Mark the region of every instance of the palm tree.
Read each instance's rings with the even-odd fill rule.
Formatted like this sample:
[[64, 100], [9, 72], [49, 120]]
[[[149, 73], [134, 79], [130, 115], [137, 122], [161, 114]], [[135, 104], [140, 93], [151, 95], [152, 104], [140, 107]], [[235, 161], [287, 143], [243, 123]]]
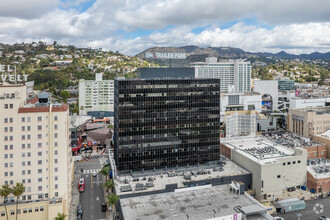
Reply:
[[0, 196], [4, 198], [4, 203], [5, 209], [7, 220], [8, 220], [8, 215], [6, 205], [8, 195], [9, 196], [11, 192], [11, 188], [7, 185], [3, 185], [1, 189], [0, 190]]
[[108, 181], [104, 183], [104, 187], [108, 188], [107, 189], [108, 192], [108, 189], [112, 189], [114, 187], [114, 183], [113, 180], [108, 180]]
[[66, 214], [62, 213], [59, 212], [55, 218], [55, 220], [65, 220], [67, 216]]
[[106, 182], [109, 174], [109, 170], [110, 172], [109, 166], [105, 166], [105, 164], [99, 172], [99, 174], [107, 176], [106, 177]]
[[120, 196], [115, 195], [117, 194], [112, 193], [110, 196], [106, 196], [106, 202], [110, 207], [111, 205], [111, 210], [114, 210], [113, 207], [118, 201], [120, 198]]
[[21, 183], [16, 183], [16, 187], [15, 185], [12, 189], [12, 193], [16, 198], [16, 220], [17, 220], [17, 215], [18, 205], [18, 201], [19, 197], [23, 194], [25, 190], [25, 186]]

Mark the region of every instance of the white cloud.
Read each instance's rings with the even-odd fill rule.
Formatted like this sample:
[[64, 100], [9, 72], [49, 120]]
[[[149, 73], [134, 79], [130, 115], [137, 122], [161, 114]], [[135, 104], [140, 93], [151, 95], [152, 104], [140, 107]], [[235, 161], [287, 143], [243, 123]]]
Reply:
[[[142, 0], [97, 0], [87, 11], [80, 13], [73, 9], [48, 9], [52, 5], [57, 5], [59, 0], [30, 0], [33, 10], [19, 14], [21, 9], [17, 9], [9, 16], [10, 7], [24, 8], [23, 0], [14, 0], [15, 3], [6, 5], [0, 0], [0, 42], [7, 43], [13, 43], [19, 41], [29, 42], [42, 40], [50, 43], [55, 40], [59, 43], [105, 48], [131, 55], [153, 46], [182, 46], [187, 45], [210, 46], [228, 46], [237, 47], [247, 51], [265, 51], [276, 52], [283, 50], [293, 53], [312, 52], [317, 50], [323, 52], [329, 51], [330, 39], [330, 1], [324, 0], [307, 1], [297, 0], [286, 1], [282, 0], [274, 1], [253, 0], [247, 1], [232, 0], [228, 1], [222, 0], [196, 0], [192, 2], [187, 0], [151, 0], [146, 3]], [[268, 29], [242, 22], [243, 18], [255, 17], [265, 24], [274, 24], [273, 29]], [[224, 29], [219, 28], [217, 24], [228, 21], [240, 21], [234, 26]], [[206, 24], [209, 28], [197, 34], [193, 33], [192, 29]], [[67, 4], [77, 5], [89, 0], [70, 0]], [[149, 30], [155, 30], [150, 34], [139, 36], [138, 30]], [[34, 18], [28, 18], [33, 11], [44, 7], [43, 12], [35, 13]], [[126, 33], [132, 32], [139, 37], [127, 38]], [[3, 10], [2, 6], [8, 8]], [[40, 7], [35, 5], [40, 3]]]
[[0, 3], [0, 17], [9, 17], [30, 18], [34, 18], [39, 16], [53, 9], [59, 5], [60, 1], [61, 0], [1, 0]]

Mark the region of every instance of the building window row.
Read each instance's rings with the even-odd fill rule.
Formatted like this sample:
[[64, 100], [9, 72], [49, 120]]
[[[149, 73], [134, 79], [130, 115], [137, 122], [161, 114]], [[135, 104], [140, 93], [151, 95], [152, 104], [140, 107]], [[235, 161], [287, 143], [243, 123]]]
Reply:
[[[284, 161], [283, 166], [287, 165], [291, 165], [291, 162], [287, 162], [286, 164]], [[296, 162], [297, 161], [293, 161], [292, 164], [296, 164]], [[297, 162], [299, 164], [302, 162], [299, 160]]]

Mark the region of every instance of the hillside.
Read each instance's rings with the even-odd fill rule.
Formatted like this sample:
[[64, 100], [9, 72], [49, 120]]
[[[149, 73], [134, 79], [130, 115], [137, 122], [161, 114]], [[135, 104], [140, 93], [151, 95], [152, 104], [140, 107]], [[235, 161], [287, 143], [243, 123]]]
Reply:
[[188, 62], [195, 61], [203, 61], [202, 58], [210, 56], [215, 56], [223, 58], [246, 58], [267, 57], [271, 57], [287, 59], [307, 59], [311, 60], [316, 59], [322, 59], [326, 60], [330, 59], [330, 52], [324, 53], [315, 52], [310, 54], [301, 54], [299, 55], [289, 54], [283, 51], [278, 53], [256, 52], [258, 53], [247, 52], [243, 50], [238, 48], [228, 47], [210, 47], [202, 48], [198, 46], [188, 45], [189, 46], [175, 47], [156, 47], [150, 48], [136, 55], [137, 57], [144, 58], [144, 52], [187, 52], [187, 58]]

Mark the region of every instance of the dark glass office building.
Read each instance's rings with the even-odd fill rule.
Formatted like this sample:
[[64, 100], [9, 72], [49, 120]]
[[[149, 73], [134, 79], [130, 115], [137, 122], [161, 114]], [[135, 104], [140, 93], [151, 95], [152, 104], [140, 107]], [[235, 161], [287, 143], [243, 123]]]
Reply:
[[220, 154], [219, 149], [220, 141], [219, 137], [220, 115], [220, 79], [179, 79], [115, 79], [114, 130], [115, 160], [118, 171], [148, 170], [161, 168], [202, 164], [212, 164], [218, 162]]

